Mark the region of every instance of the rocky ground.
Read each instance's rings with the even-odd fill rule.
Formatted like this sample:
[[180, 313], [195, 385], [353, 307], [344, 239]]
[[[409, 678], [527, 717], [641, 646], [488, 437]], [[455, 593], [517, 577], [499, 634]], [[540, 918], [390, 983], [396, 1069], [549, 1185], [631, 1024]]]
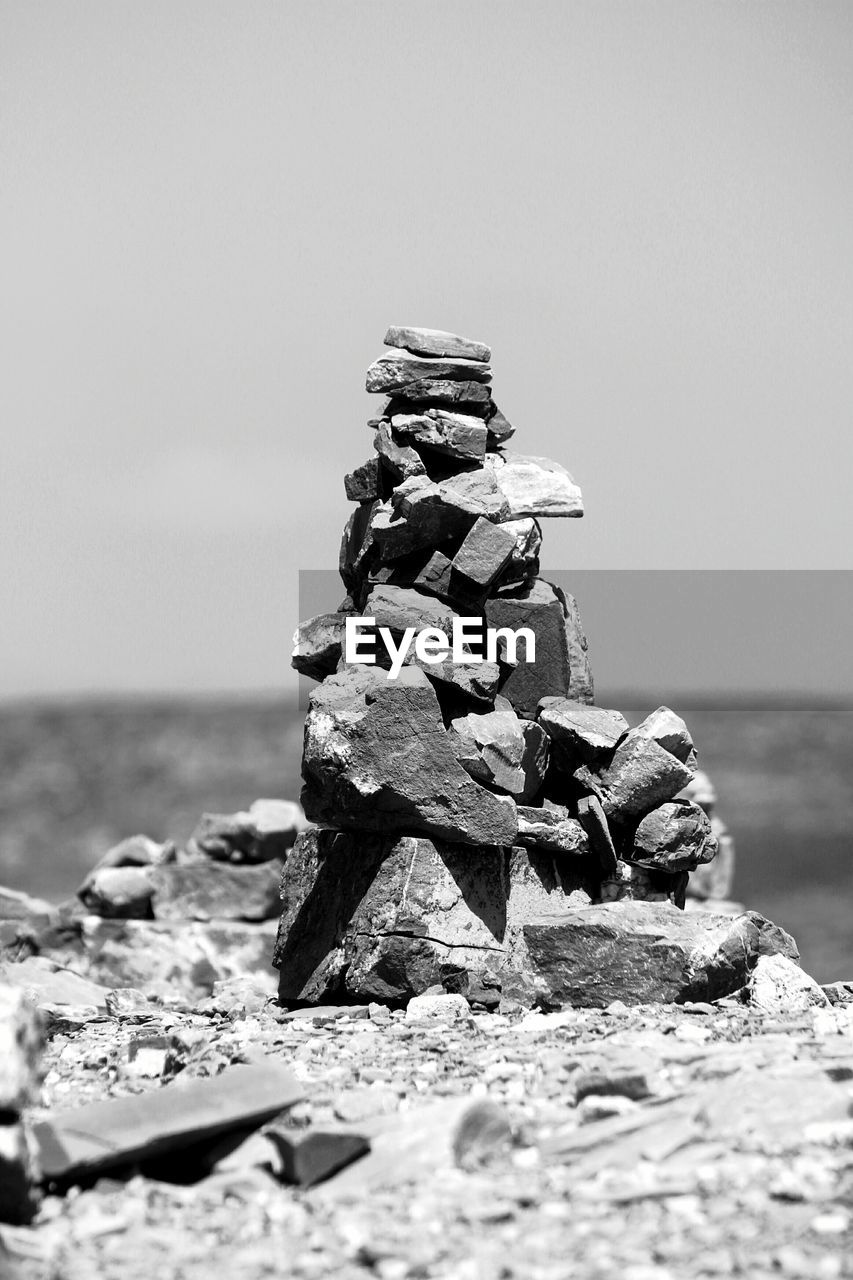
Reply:
[[[291, 1126], [346, 1124], [372, 1138], [373, 1151], [331, 1179], [305, 1190], [282, 1184], [256, 1148], [247, 1145], [195, 1183], [177, 1158], [157, 1178], [129, 1169], [43, 1200], [33, 1226], [0, 1228], [0, 1273], [46, 1280], [152, 1277], [346, 1277], [557, 1280], [565, 1276], [651, 1280], [720, 1276], [831, 1278], [853, 1275], [853, 1119], [849, 1117], [853, 1071], [853, 1006], [841, 987], [831, 994], [835, 1003], [789, 1016], [761, 1013], [732, 999], [717, 1004], [502, 1014], [470, 1012], [457, 997], [440, 998], [431, 1017], [373, 1006], [290, 1015], [239, 980], [193, 1008], [153, 1004], [113, 1016], [55, 1015], [49, 1033], [41, 1107], [31, 1112], [31, 1121], [67, 1106], [158, 1089], [175, 1089], [239, 1063], [271, 1058], [288, 1065], [304, 1087], [304, 1099], [287, 1113]], [[481, 1098], [495, 1104], [482, 1123], [459, 1127], [460, 1108]], [[130, 1047], [141, 1040], [160, 1047], [146, 1056]]]

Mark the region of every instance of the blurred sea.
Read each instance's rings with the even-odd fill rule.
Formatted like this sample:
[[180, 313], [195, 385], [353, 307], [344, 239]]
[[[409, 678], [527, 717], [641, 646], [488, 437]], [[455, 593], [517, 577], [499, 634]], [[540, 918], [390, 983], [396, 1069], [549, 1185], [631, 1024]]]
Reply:
[[[0, 705], [0, 882], [58, 901], [73, 893], [88, 868], [117, 840], [138, 832], [185, 841], [202, 811], [231, 812], [262, 796], [298, 797], [303, 715], [292, 701], [270, 695], [253, 697], [68, 699]], [[680, 693], [670, 702], [685, 718], [699, 747], [700, 764], [710, 774], [718, 792], [718, 809], [735, 838], [737, 854], [736, 899], [766, 914], [796, 935], [805, 968], [821, 981], [853, 978], [853, 703], [775, 698], [686, 697]], [[650, 701], [635, 694], [601, 691], [598, 702], [619, 707], [633, 724], [667, 698]]]

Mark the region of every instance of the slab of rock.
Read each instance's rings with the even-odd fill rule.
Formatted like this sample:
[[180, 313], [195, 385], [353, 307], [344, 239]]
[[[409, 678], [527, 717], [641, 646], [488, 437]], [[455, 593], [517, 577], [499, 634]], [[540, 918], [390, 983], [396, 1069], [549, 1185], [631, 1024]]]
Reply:
[[767, 953], [768, 945], [783, 953], [797, 950], [792, 940], [780, 930], [767, 931], [768, 922], [751, 912], [735, 918], [716, 916], [709, 913], [686, 914], [669, 904], [625, 901], [574, 908], [527, 922], [522, 929], [527, 950], [526, 965], [510, 992], [517, 1001], [549, 1009], [565, 1006], [604, 1007], [617, 1000], [627, 1004], [716, 1000], [744, 987], [760, 955]]
[[455, 408], [464, 413], [487, 417], [494, 411], [489, 385], [474, 381], [456, 381], [428, 378], [422, 378], [395, 389], [391, 398], [386, 404], [383, 411], [384, 416], [391, 417], [398, 412], [409, 412], [432, 406]]
[[417, 476], [401, 483], [392, 494], [392, 505], [377, 512], [372, 520], [371, 531], [383, 561], [392, 560], [424, 548], [438, 546], [455, 538], [464, 536], [479, 517], [489, 515], [488, 503], [441, 483]]
[[483, 1003], [498, 1003], [502, 969], [519, 944], [522, 922], [546, 908], [589, 900], [592, 881], [583, 861], [562, 859], [524, 849], [468, 848], [413, 836], [396, 837], [315, 829], [300, 836], [282, 875], [282, 914], [274, 962], [280, 970], [280, 1000], [320, 1003], [345, 997], [401, 1004], [437, 985]]
[[690, 769], [653, 739], [635, 730], [630, 730], [618, 745], [608, 765], [600, 774], [600, 783], [603, 794], [602, 804], [607, 816], [621, 820], [642, 815], [671, 799], [688, 783], [692, 774]]
[[552, 739], [564, 745], [574, 757], [586, 761], [595, 760], [613, 749], [628, 730], [628, 723], [619, 711], [609, 710], [572, 699], [550, 697], [542, 700], [537, 718]]
[[387, 331], [384, 340], [385, 345], [404, 349], [419, 356], [461, 358], [487, 362], [491, 360], [491, 350], [486, 344], [448, 332], [426, 328], [398, 326], [390, 326]]
[[207, 813], [202, 815], [188, 842], [188, 852], [219, 861], [238, 863], [260, 863], [283, 858], [307, 823], [304, 813], [300, 805], [293, 801], [274, 798], [261, 798], [252, 803], [248, 810], [226, 815]]
[[509, 518], [536, 517], [581, 517], [584, 511], [581, 490], [566, 469], [551, 459], [496, 452], [486, 455], [486, 462], [494, 471], [497, 481], [509, 504]]
[[380, 462], [378, 457], [373, 457], [352, 472], [345, 475], [344, 480], [346, 497], [351, 501], [359, 502], [370, 501], [383, 498], [380, 470]]
[[336, 670], [342, 655], [345, 622], [345, 618], [340, 612], [315, 616], [300, 623], [293, 637], [293, 648], [290, 665], [301, 674], [320, 681]]
[[485, 455], [488, 435], [486, 427], [482, 420], [474, 416], [460, 414], [431, 407], [422, 414], [396, 414], [390, 422], [397, 435], [450, 457], [465, 460], [482, 460]]
[[0, 982], [0, 1114], [20, 1111], [25, 1107], [37, 1101], [41, 1077], [40, 1060], [44, 1044], [44, 1031], [43, 1020], [21, 987]]
[[691, 736], [683, 719], [669, 708], [662, 705], [636, 726], [635, 732], [648, 737], [679, 760], [689, 769], [696, 771], [696, 753]]
[[410, 589], [387, 584], [376, 584], [367, 594], [364, 609], [364, 617], [375, 617], [376, 627], [384, 626], [397, 636], [410, 627], [417, 629], [429, 627], [439, 630], [449, 639], [452, 633], [454, 610], [434, 597], [415, 588]]
[[578, 820], [569, 816], [568, 810], [562, 806], [551, 805], [540, 808], [520, 804], [518, 808], [518, 842], [521, 846], [546, 850], [552, 853], [585, 856], [590, 853], [590, 843], [584, 828]]
[[536, 657], [533, 663], [519, 662], [500, 690], [524, 719], [534, 719], [541, 700], [548, 696], [568, 697], [583, 702], [593, 702], [592, 679], [587, 658], [587, 646], [573, 598], [564, 595], [543, 579], [535, 579], [533, 583], [518, 589], [501, 589], [485, 603], [485, 617], [489, 628], [532, 628], [536, 638]]
[[491, 381], [491, 369], [488, 363], [459, 357], [424, 357], [395, 351], [383, 353], [368, 369], [365, 383], [367, 392], [391, 392], [423, 379], [434, 379], [444, 381], [469, 381], [485, 383]]
[[417, 451], [410, 445], [397, 439], [389, 422], [382, 420], [377, 423], [374, 446], [384, 467], [395, 484], [414, 476], [426, 476], [426, 466]]
[[344, 528], [341, 541], [339, 557], [339, 572], [347, 591], [353, 594], [357, 594], [366, 574], [374, 544], [373, 526], [380, 513], [386, 517], [390, 517], [390, 504], [385, 504], [378, 502], [360, 504], [353, 512]]
[[512, 845], [517, 831], [515, 805], [509, 797], [494, 795], [471, 779], [458, 762], [442, 720], [436, 694], [426, 675], [418, 667], [408, 666], [393, 681], [374, 667], [351, 668], [330, 678], [312, 692], [305, 729], [303, 764], [303, 804], [309, 820], [368, 831], [419, 830], [467, 844]]
[[487, 423], [489, 438], [489, 445], [493, 448], [498, 446], [514, 435], [515, 429], [505, 416], [494, 404], [493, 411], [487, 419]]
[[669, 872], [689, 871], [702, 863], [710, 862], [717, 854], [717, 842], [712, 832], [710, 820], [700, 806], [685, 800], [674, 800], [665, 803], [647, 814], [640, 822], [635, 832], [629, 860], [651, 869]]
[[43, 1011], [54, 1010], [64, 1006], [93, 1009], [97, 1013], [106, 1013], [108, 989], [80, 973], [64, 966], [54, 956], [33, 955], [16, 962], [3, 965], [0, 974], [0, 981], [7, 986], [18, 989], [34, 1008]]
[[152, 896], [151, 903], [154, 918], [161, 920], [235, 920], [258, 921], [277, 918], [280, 908], [278, 892], [281, 863], [275, 859], [254, 865], [234, 866], [211, 862], [201, 862], [157, 868], [151, 871]]
[[780, 954], [774, 954], [759, 957], [750, 976], [748, 989], [750, 1005], [759, 1012], [783, 1016], [791, 1016], [804, 1013], [815, 1007], [827, 1007], [830, 1001], [825, 991], [788, 956]]
[[456, 755], [462, 765], [472, 777], [512, 796], [522, 803], [534, 798], [542, 788], [548, 763], [548, 738], [542, 729], [531, 721], [521, 720], [506, 700], [499, 697], [494, 710], [483, 713], [473, 712], [451, 721], [451, 738]]

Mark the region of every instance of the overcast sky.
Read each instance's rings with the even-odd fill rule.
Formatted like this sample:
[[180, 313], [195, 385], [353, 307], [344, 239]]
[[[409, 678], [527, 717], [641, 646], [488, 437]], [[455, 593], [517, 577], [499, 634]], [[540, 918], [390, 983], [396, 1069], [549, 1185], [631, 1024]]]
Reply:
[[[85, 690], [248, 688], [286, 685], [300, 569], [334, 567], [347, 509], [340, 476], [370, 454], [364, 374], [390, 322], [449, 328], [492, 343], [495, 398], [517, 427], [514, 448], [564, 462], [584, 488], [586, 519], [548, 522], [542, 563], [563, 569], [853, 569], [853, 535], [853, 5], [847, 3], [518, 0], [153, 2], [0, 3], [0, 694]], [[832, 689], [849, 664], [849, 633], [819, 650]], [[771, 649], [754, 678], [769, 687], [784, 678]], [[708, 622], [731, 635], [731, 616]]]

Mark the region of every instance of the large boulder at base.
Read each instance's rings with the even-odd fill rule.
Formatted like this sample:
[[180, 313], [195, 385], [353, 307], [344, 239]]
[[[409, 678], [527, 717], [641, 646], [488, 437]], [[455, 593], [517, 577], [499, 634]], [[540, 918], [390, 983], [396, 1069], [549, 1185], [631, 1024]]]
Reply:
[[281, 799], [257, 799], [247, 810], [228, 815], [204, 813], [188, 841], [188, 851], [216, 860], [237, 863], [260, 863], [284, 857], [308, 822], [301, 807], [297, 802]]
[[756, 913], [748, 912], [734, 918], [706, 913], [688, 914], [667, 903], [624, 901], [571, 908], [561, 913], [529, 918], [522, 928], [526, 953], [514, 979], [505, 978], [504, 991], [520, 1003], [547, 1008], [568, 1006], [604, 1007], [616, 1000], [629, 1004], [715, 1000], [744, 987], [760, 955], [778, 953], [798, 958], [794, 939]]
[[301, 835], [282, 873], [282, 913], [274, 962], [280, 970], [280, 997], [283, 1002], [320, 1002], [341, 997], [399, 1003], [438, 984], [486, 1004], [498, 1002], [503, 969], [520, 944], [522, 922], [541, 911], [589, 901], [593, 880], [581, 860], [560, 858], [524, 849], [467, 848], [414, 836], [388, 837], [315, 829]]
[[373, 831], [414, 830], [473, 845], [512, 845], [518, 830], [515, 805], [509, 796], [496, 796], [471, 778], [457, 760], [449, 734], [445, 730], [436, 693], [421, 668], [405, 667], [393, 681], [380, 668], [350, 668], [326, 680], [312, 692], [305, 726], [302, 800], [307, 817], [313, 821], [350, 829]]
[[570, 698], [585, 703], [593, 702], [593, 683], [587, 655], [587, 643], [574, 600], [543, 579], [537, 579], [522, 588], [500, 590], [484, 604], [486, 621], [489, 628], [530, 628], [535, 634], [535, 662], [524, 662], [524, 644], [520, 643], [518, 651], [522, 659], [510, 673], [501, 690], [521, 717], [534, 720], [540, 701], [547, 696]]

